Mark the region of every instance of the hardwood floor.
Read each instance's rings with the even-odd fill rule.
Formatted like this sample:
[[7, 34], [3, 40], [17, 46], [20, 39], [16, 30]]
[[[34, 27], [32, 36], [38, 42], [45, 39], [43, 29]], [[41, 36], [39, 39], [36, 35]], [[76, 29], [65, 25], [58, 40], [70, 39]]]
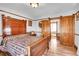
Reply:
[[[57, 41], [57, 46], [52, 45], [52, 49], [51, 46], [50, 47], [48, 51], [44, 53], [44, 56], [76, 56], [76, 48], [72, 47], [65, 46], [59, 43], [59, 41]], [[52, 42], [52, 43], [54, 43]], [[51, 44], [50, 45], [51, 45]]]

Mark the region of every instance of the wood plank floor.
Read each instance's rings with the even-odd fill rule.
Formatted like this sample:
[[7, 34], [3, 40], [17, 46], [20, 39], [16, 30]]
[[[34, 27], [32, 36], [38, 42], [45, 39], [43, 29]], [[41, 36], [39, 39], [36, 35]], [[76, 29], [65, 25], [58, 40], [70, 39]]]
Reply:
[[44, 56], [76, 56], [76, 49], [73, 47], [71, 47], [65, 46], [59, 43], [59, 41], [57, 41], [57, 47], [53, 47], [52, 45], [52, 49], [50, 46], [49, 50], [44, 53]]

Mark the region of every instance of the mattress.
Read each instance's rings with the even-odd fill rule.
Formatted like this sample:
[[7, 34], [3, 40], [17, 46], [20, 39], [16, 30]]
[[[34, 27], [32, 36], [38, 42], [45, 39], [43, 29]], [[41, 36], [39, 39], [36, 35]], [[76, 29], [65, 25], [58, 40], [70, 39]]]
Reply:
[[27, 56], [27, 46], [40, 39], [40, 37], [35, 36], [31, 36], [27, 34], [21, 34], [23, 35], [19, 35], [9, 36], [4, 39], [7, 39], [6, 47], [5, 47], [8, 52], [11, 53], [12, 56], [19, 56], [24, 55], [22, 56]]

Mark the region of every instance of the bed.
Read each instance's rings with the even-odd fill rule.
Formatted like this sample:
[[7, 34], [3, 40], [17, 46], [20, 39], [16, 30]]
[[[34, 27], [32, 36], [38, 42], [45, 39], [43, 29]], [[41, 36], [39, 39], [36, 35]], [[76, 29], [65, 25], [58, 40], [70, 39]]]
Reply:
[[48, 50], [49, 47], [50, 35], [48, 35], [45, 37], [35, 36], [31, 36], [27, 34], [21, 34], [23, 35], [18, 35], [8, 36], [3, 39], [7, 41], [6, 42], [5, 47], [8, 52], [13, 56], [22, 56], [20, 55], [25, 56], [37, 56], [44, 55], [42, 54], [46, 51], [44, 50]]

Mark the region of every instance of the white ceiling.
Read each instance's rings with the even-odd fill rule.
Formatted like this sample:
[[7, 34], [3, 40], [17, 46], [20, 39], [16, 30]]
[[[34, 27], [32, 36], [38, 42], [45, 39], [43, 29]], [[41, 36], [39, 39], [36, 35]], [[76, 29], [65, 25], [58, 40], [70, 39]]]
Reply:
[[34, 20], [44, 18], [51, 17], [64, 15], [68, 14], [72, 14], [77, 11], [79, 10], [79, 4], [77, 3], [42, 3], [44, 4], [41, 3], [39, 7], [35, 8], [30, 7], [32, 6], [27, 6], [27, 4], [26, 3], [22, 4], [24, 3], [0, 3], [0, 10], [2, 10], [10, 12], [21, 15], [22, 16], [23, 16], [34, 19]]

